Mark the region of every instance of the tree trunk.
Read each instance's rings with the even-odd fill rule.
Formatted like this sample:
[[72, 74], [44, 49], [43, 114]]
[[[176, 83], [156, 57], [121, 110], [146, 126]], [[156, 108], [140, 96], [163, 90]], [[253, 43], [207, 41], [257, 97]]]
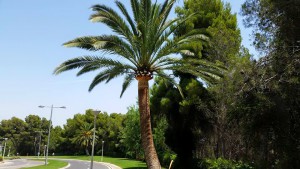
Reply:
[[88, 156], [90, 156], [89, 152], [88, 147], [85, 148], [86, 154]]
[[142, 144], [145, 154], [145, 159], [147, 164], [147, 168], [150, 169], [161, 169], [160, 163], [156, 152], [153, 140], [153, 138], [151, 126], [150, 105], [149, 98], [149, 86], [148, 82], [151, 78], [143, 76], [141, 77], [137, 77], [138, 83], [138, 100], [139, 104], [140, 120]]

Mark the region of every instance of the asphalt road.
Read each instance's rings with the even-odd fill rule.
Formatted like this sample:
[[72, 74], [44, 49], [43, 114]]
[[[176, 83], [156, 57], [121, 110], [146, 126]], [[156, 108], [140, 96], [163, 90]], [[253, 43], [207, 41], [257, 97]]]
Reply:
[[28, 167], [42, 165], [45, 163], [42, 161], [33, 161], [25, 159], [16, 159], [14, 160], [7, 160], [3, 163], [0, 163], [0, 169], [18, 169], [24, 167]]
[[[69, 167], [65, 167], [65, 169], [90, 169], [90, 161], [73, 160], [72, 160], [63, 160], [61, 161], [65, 161], [69, 163], [70, 165]], [[111, 169], [111, 168], [105, 165], [98, 163], [94, 162], [93, 167], [93, 169]]]
[[[3, 163], [0, 163], [0, 169], [19, 169], [25, 167], [29, 167], [33, 166], [44, 165], [44, 161], [36, 161], [24, 159], [16, 159], [14, 160], [7, 160]], [[72, 160], [67, 159], [65, 160], [60, 159], [60, 160], [65, 161], [69, 163], [70, 164], [63, 169], [90, 169], [90, 161]], [[98, 163], [94, 162], [93, 169], [111, 169], [111, 168], [103, 164]]]

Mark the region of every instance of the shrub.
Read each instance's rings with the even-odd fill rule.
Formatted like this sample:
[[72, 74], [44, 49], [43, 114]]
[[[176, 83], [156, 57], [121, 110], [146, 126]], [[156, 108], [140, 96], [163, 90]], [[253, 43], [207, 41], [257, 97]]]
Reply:
[[230, 160], [228, 160], [221, 158], [217, 158], [219, 159], [207, 159], [203, 161], [201, 166], [204, 168], [209, 169], [254, 169], [253, 167], [240, 161], [238, 162]]
[[1, 155], [0, 158], [0, 162], [3, 161], [3, 157]]

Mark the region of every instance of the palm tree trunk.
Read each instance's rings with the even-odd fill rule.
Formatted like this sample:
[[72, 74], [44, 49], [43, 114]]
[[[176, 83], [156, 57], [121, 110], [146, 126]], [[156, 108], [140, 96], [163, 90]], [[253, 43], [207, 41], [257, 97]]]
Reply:
[[153, 140], [153, 138], [151, 126], [150, 105], [149, 98], [149, 86], [148, 81], [150, 80], [149, 77], [141, 76], [143, 77], [137, 77], [138, 83], [138, 99], [139, 103], [140, 121], [141, 131], [142, 145], [145, 152], [145, 157], [148, 169], [161, 169], [160, 163], [156, 152]]

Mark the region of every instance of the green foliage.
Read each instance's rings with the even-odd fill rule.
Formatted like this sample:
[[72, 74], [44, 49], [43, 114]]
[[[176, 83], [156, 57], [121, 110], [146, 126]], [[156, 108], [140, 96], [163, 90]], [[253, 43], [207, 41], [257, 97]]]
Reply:
[[[72, 137], [72, 142], [81, 146], [84, 148], [85, 148], [86, 154], [87, 155], [89, 155], [89, 151], [88, 148], [90, 148], [92, 144], [93, 136], [93, 124], [86, 123], [82, 123], [84, 124], [80, 127], [80, 130], [77, 130], [76, 136], [73, 139]], [[95, 141], [98, 137], [95, 136]]]
[[189, 78], [182, 78], [180, 82], [181, 87], [185, 96], [185, 98], [180, 97], [180, 94], [175, 90], [177, 90], [172, 84], [166, 83], [161, 79], [156, 79], [151, 92], [151, 109], [153, 112], [154, 121], [159, 122], [159, 119], [166, 117], [168, 124], [165, 133], [165, 142], [177, 156], [174, 166], [180, 168], [185, 167], [192, 168], [193, 152], [196, 148], [196, 140], [202, 139], [211, 128], [210, 119], [212, 107], [210, 105], [211, 97], [199, 81]]
[[[45, 118], [41, 119], [41, 118], [35, 115], [30, 115], [25, 118], [25, 121], [22, 120], [18, 118], [14, 117], [8, 120], [3, 120], [1, 121], [0, 130], [0, 135], [3, 137], [9, 138], [7, 142], [7, 147], [11, 147], [11, 151], [10, 153], [15, 155], [18, 153], [21, 155], [30, 155], [37, 154], [37, 150], [39, 141], [39, 132], [37, 131], [47, 131], [49, 123]], [[47, 134], [46, 132], [42, 132], [42, 134], [41, 138], [45, 141], [40, 142], [44, 145], [46, 141], [45, 140]]]
[[166, 145], [165, 140], [166, 142], [165, 133], [168, 127], [167, 119], [164, 117], [159, 118], [161, 119], [156, 119], [155, 121], [155, 125], [153, 131], [153, 136], [155, 145], [159, 159], [160, 159], [161, 165], [167, 167], [170, 163], [172, 159], [173, 161], [176, 157], [175, 153]]
[[193, 18], [185, 22], [176, 33], [176, 35], [181, 35], [186, 33], [195, 29], [202, 29], [210, 35], [210, 44], [208, 45], [198, 42], [195, 44], [195, 48], [200, 58], [206, 58], [212, 61], [220, 61], [224, 63], [228, 66], [231, 59], [234, 59], [239, 51], [240, 47], [241, 40], [240, 31], [237, 26], [237, 20], [236, 15], [231, 13], [231, 9], [229, 5], [224, 3], [220, 0], [188, 0], [184, 2], [184, 7], [177, 7], [176, 11], [179, 17], [185, 17], [192, 13], [198, 13]]
[[[72, 119], [68, 119], [66, 125], [64, 125], [64, 130], [62, 134], [63, 140], [62, 144], [64, 149], [62, 150], [67, 154], [82, 154], [82, 152], [87, 152], [86, 150], [87, 146], [91, 144], [92, 132], [92, 126], [94, 119], [94, 114], [91, 110], [87, 110], [85, 114], [76, 114]], [[110, 155], [117, 155], [121, 152], [119, 143], [120, 143], [119, 133], [123, 127], [124, 115], [115, 113], [109, 115], [105, 112], [99, 114], [96, 118], [96, 137], [98, 138], [95, 144], [95, 150], [100, 150], [94, 154], [100, 154], [102, 147], [102, 141], [104, 141], [104, 148], [105, 152], [110, 153]], [[85, 146], [82, 146], [83, 142]], [[74, 149], [75, 146], [78, 149]], [[81, 144], [76, 144], [80, 142]], [[90, 129], [83, 129], [88, 128]]]
[[128, 108], [128, 112], [127, 112], [124, 124], [125, 127], [120, 131], [122, 131], [121, 138], [121, 143], [124, 147], [124, 152], [126, 153], [126, 157], [128, 157], [136, 159], [140, 159], [140, 160], [144, 159], [144, 155], [141, 144], [140, 124], [138, 107], [132, 106]]
[[254, 168], [247, 164], [241, 162], [237, 162], [228, 160], [221, 158], [217, 158], [219, 159], [207, 159], [202, 162], [201, 166], [207, 169], [254, 169]]
[[176, 18], [170, 21], [167, 20], [171, 10], [174, 4], [175, 0], [166, 0], [164, 4], [152, 3], [151, 0], [143, 0], [139, 1], [131, 1], [133, 14], [132, 18], [122, 2], [118, 1], [115, 2], [122, 15], [120, 15], [114, 10], [104, 5], [94, 5], [92, 8], [95, 13], [91, 15], [91, 20], [95, 22], [99, 22], [108, 26], [117, 35], [88, 36], [84, 37], [80, 37], [63, 44], [68, 47], [76, 47], [94, 51], [99, 51], [120, 56], [125, 60], [115, 58], [101, 57], [84, 56], [68, 60], [56, 68], [54, 73], [57, 74], [74, 69], [81, 69], [78, 73], [78, 75], [97, 70], [101, 71], [96, 76], [90, 86], [90, 92], [95, 86], [104, 81], [109, 82], [110, 80], [122, 75], [125, 75], [121, 96], [135, 77], [142, 76], [147, 76], [151, 79], [154, 74], [174, 83], [177, 83], [164, 72], [166, 70], [174, 70], [195, 75], [201, 77], [209, 83], [220, 77], [220, 68], [215, 65], [208, 62], [204, 62], [199, 60], [187, 59], [184, 62], [171, 54], [183, 53], [193, 55], [195, 54], [190, 49], [191, 44], [201, 42], [207, 42], [207, 37], [202, 32], [196, 30], [175, 38], [172, 36], [178, 26], [184, 23], [192, 14], [182, 18]]
[[61, 135], [62, 135], [63, 131], [63, 129], [59, 126], [57, 126], [51, 129], [50, 145], [49, 150], [49, 152], [50, 154], [54, 152], [54, 153], [61, 152], [61, 144], [63, 141], [64, 140]]
[[[177, 86], [182, 95], [180, 87], [172, 77], [167, 75], [170, 70], [194, 75], [201, 78], [208, 83], [215, 83], [222, 75], [222, 68], [217, 65], [204, 60], [191, 58], [183, 60], [179, 59], [177, 54], [184, 54], [192, 56], [198, 55], [192, 50], [190, 50], [194, 43], [201, 42], [205, 43], [209, 40], [201, 30], [191, 31], [181, 36], [174, 37], [173, 35], [177, 28], [179, 26], [189, 19], [194, 14], [181, 18], [176, 18], [172, 20], [167, 20], [176, 0], [165, 0], [162, 4], [148, 0], [132, 0], [130, 2], [132, 9], [132, 14], [126, 9], [124, 4], [120, 1], [115, 1], [115, 4], [120, 12], [120, 14], [112, 8], [104, 5], [96, 5], [92, 6], [93, 13], [89, 19], [94, 22], [99, 22], [109, 27], [115, 34], [95, 36], [90, 36], [80, 37], [65, 43], [64, 46], [69, 47], [76, 47], [91, 51], [98, 51], [113, 55], [95, 56], [83, 56], [68, 60], [61, 64], [54, 70], [54, 74], [59, 74], [63, 72], [75, 69], [80, 69], [77, 75], [81, 75], [90, 72], [99, 71], [90, 85], [89, 91], [102, 82], [108, 82], [120, 76], [125, 76], [121, 92], [121, 96], [134, 79], [141, 80], [148, 80], [152, 79], [154, 75], [162, 78]], [[151, 128], [145, 126], [150, 126], [150, 116], [144, 113], [149, 113], [149, 103], [141, 104], [142, 97], [148, 98], [148, 92], [144, 96], [139, 92], [139, 105], [144, 105], [140, 107], [141, 117], [148, 123], [141, 123], [144, 151], [149, 153], [145, 154], [148, 166], [153, 162], [157, 165], [159, 165], [153, 145]]]
[[[255, 29], [254, 34], [256, 47], [266, 55], [257, 62], [257, 63], [247, 75], [249, 77], [241, 94], [240, 103], [236, 112], [239, 116], [239, 121], [244, 130], [244, 136], [248, 138], [252, 146], [252, 151], [257, 154], [254, 157], [256, 164], [259, 168], [268, 168], [272, 167], [279, 168], [299, 168], [300, 164], [299, 160], [300, 156], [299, 150], [300, 140], [300, 121], [299, 98], [300, 92], [299, 88], [300, 84], [299, 76], [300, 68], [299, 55], [299, 42], [300, 38], [299, 34], [300, 12], [300, 3], [296, 0], [285, 1], [273, 0], [249, 0], [244, 3], [243, 8], [243, 14], [245, 17], [245, 25]], [[237, 111], [243, 111], [246, 112], [242, 115]], [[254, 140], [253, 136], [258, 138]]]
[[[201, 42], [194, 43], [190, 50], [197, 54], [194, 56], [183, 54], [183, 60], [191, 58], [198, 59], [207, 59], [220, 65], [227, 67], [228, 72], [223, 71], [222, 78], [214, 85], [214, 89], [209, 85], [210, 92], [204, 86], [197, 78], [197, 76], [193, 76], [175, 71], [175, 76], [180, 78], [180, 86], [185, 98], [181, 98], [176, 92], [175, 87], [170, 84], [166, 83], [162, 80], [156, 80], [151, 93], [151, 113], [156, 115], [152, 119], [157, 119], [161, 118], [163, 113], [167, 117], [168, 127], [166, 131], [166, 142], [177, 155], [174, 165], [175, 168], [196, 168], [197, 161], [196, 158], [203, 158], [203, 156], [214, 156], [214, 151], [215, 142], [218, 138], [210, 139], [217, 129], [217, 120], [220, 116], [216, 115], [219, 107], [224, 109], [224, 104], [219, 104], [218, 99], [219, 94], [224, 96], [224, 100], [235, 94], [231, 89], [235, 82], [241, 79], [239, 72], [243, 67], [249, 63], [249, 56], [241, 58], [239, 54], [241, 38], [239, 28], [238, 30], [236, 16], [231, 13], [230, 6], [219, 0], [189, 0], [184, 2], [184, 6], [176, 9], [178, 17], [184, 18], [195, 12], [197, 14], [180, 26], [176, 31], [175, 36], [181, 36], [197, 29], [201, 29], [205, 33], [209, 35], [211, 40], [210, 44]], [[228, 83], [232, 85], [226, 90], [232, 92], [228, 96], [223, 90]], [[233, 78], [232, 75], [240, 77], [240, 79]], [[212, 92], [216, 88], [216, 93]], [[236, 80], [231, 83], [232, 79]], [[235, 65], [239, 65], [237, 69]], [[224, 125], [226, 124], [223, 118]]]
[[[39, 143], [41, 143], [40, 148], [40, 153], [43, 154], [44, 145], [47, 144], [48, 127], [49, 123], [45, 118], [42, 119], [35, 115], [30, 115], [25, 118], [25, 121], [14, 117], [8, 120], [2, 120], [0, 127], [0, 136], [8, 138], [7, 142], [6, 153], [7, 154], [10, 148], [10, 156], [18, 154], [20, 155], [37, 155], [39, 147]], [[92, 127], [90, 127], [93, 123], [94, 116], [92, 110], [87, 110], [86, 114], [76, 114], [72, 119], [68, 119], [63, 128], [59, 126], [51, 128], [51, 136], [50, 140], [49, 153], [62, 154], [83, 154], [87, 147], [85, 146], [91, 145], [92, 132], [91, 134]], [[97, 116], [96, 127], [97, 125], [96, 134], [96, 138], [102, 139], [100, 142], [96, 140], [95, 149], [101, 151], [101, 146], [102, 140], [105, 141], [104, 148], [108, 155], [122, 155], [122, 152], [120, 148], [120, 140], [119, 135], [121, 128], [123, 128], [124, 115], [115, 113], [109, 115], [106, 113], [102, 113]], [[90, 134], [88, 134], [89, 141], [86, 141], [81, 134], [85, 132], [83, 125], [86, 125]], [[94, 153], [99, 155], [99, 152]], [[41, 135], [41, 142], [40, 139], [40, 133]]]
[[300, 2], [297, 0], [282, 1], [280, 0], [248, 0], [243, 4], [242, 13], [245, 16], [244, 23], [245, 26], [254, 28], [254, 32], [253, 35], [255, 39], [254, 42], [256, 48], [266, 53], [273, 49], [271, 47], [280, 41], [282, 41], [290, 46], [297, 44], [300, 39], [299, 31], [300, 23], [300, 19], [299, 17], [300, 13], [299, 9], [300, 7]]
[[[130, 106], [126, 115], [126, 118], [124, 123], [124, 127], [121, 132], [121, 138], [120, 144], [123, 145], [123, 150], [126, 154], [126, 157], [142, 160], [144, 160], [144, 158], [143, 151], [141, 145], [140, 125], [139, 118], [140, 118], [138, 108], [134, 106]], [[157, 120], [154, 120], [155, 124], [153, 130], [153, 136], [154, 142], [159, 159], [160, 159], [161, 165], [165, 166], [169, 166], [170, 161], [175, 159], [174, 154], [168, 147], [165, 143], [165, 137], [164, 135], [168, 125], [167, 124], [166, 118], [161, 118]]]

